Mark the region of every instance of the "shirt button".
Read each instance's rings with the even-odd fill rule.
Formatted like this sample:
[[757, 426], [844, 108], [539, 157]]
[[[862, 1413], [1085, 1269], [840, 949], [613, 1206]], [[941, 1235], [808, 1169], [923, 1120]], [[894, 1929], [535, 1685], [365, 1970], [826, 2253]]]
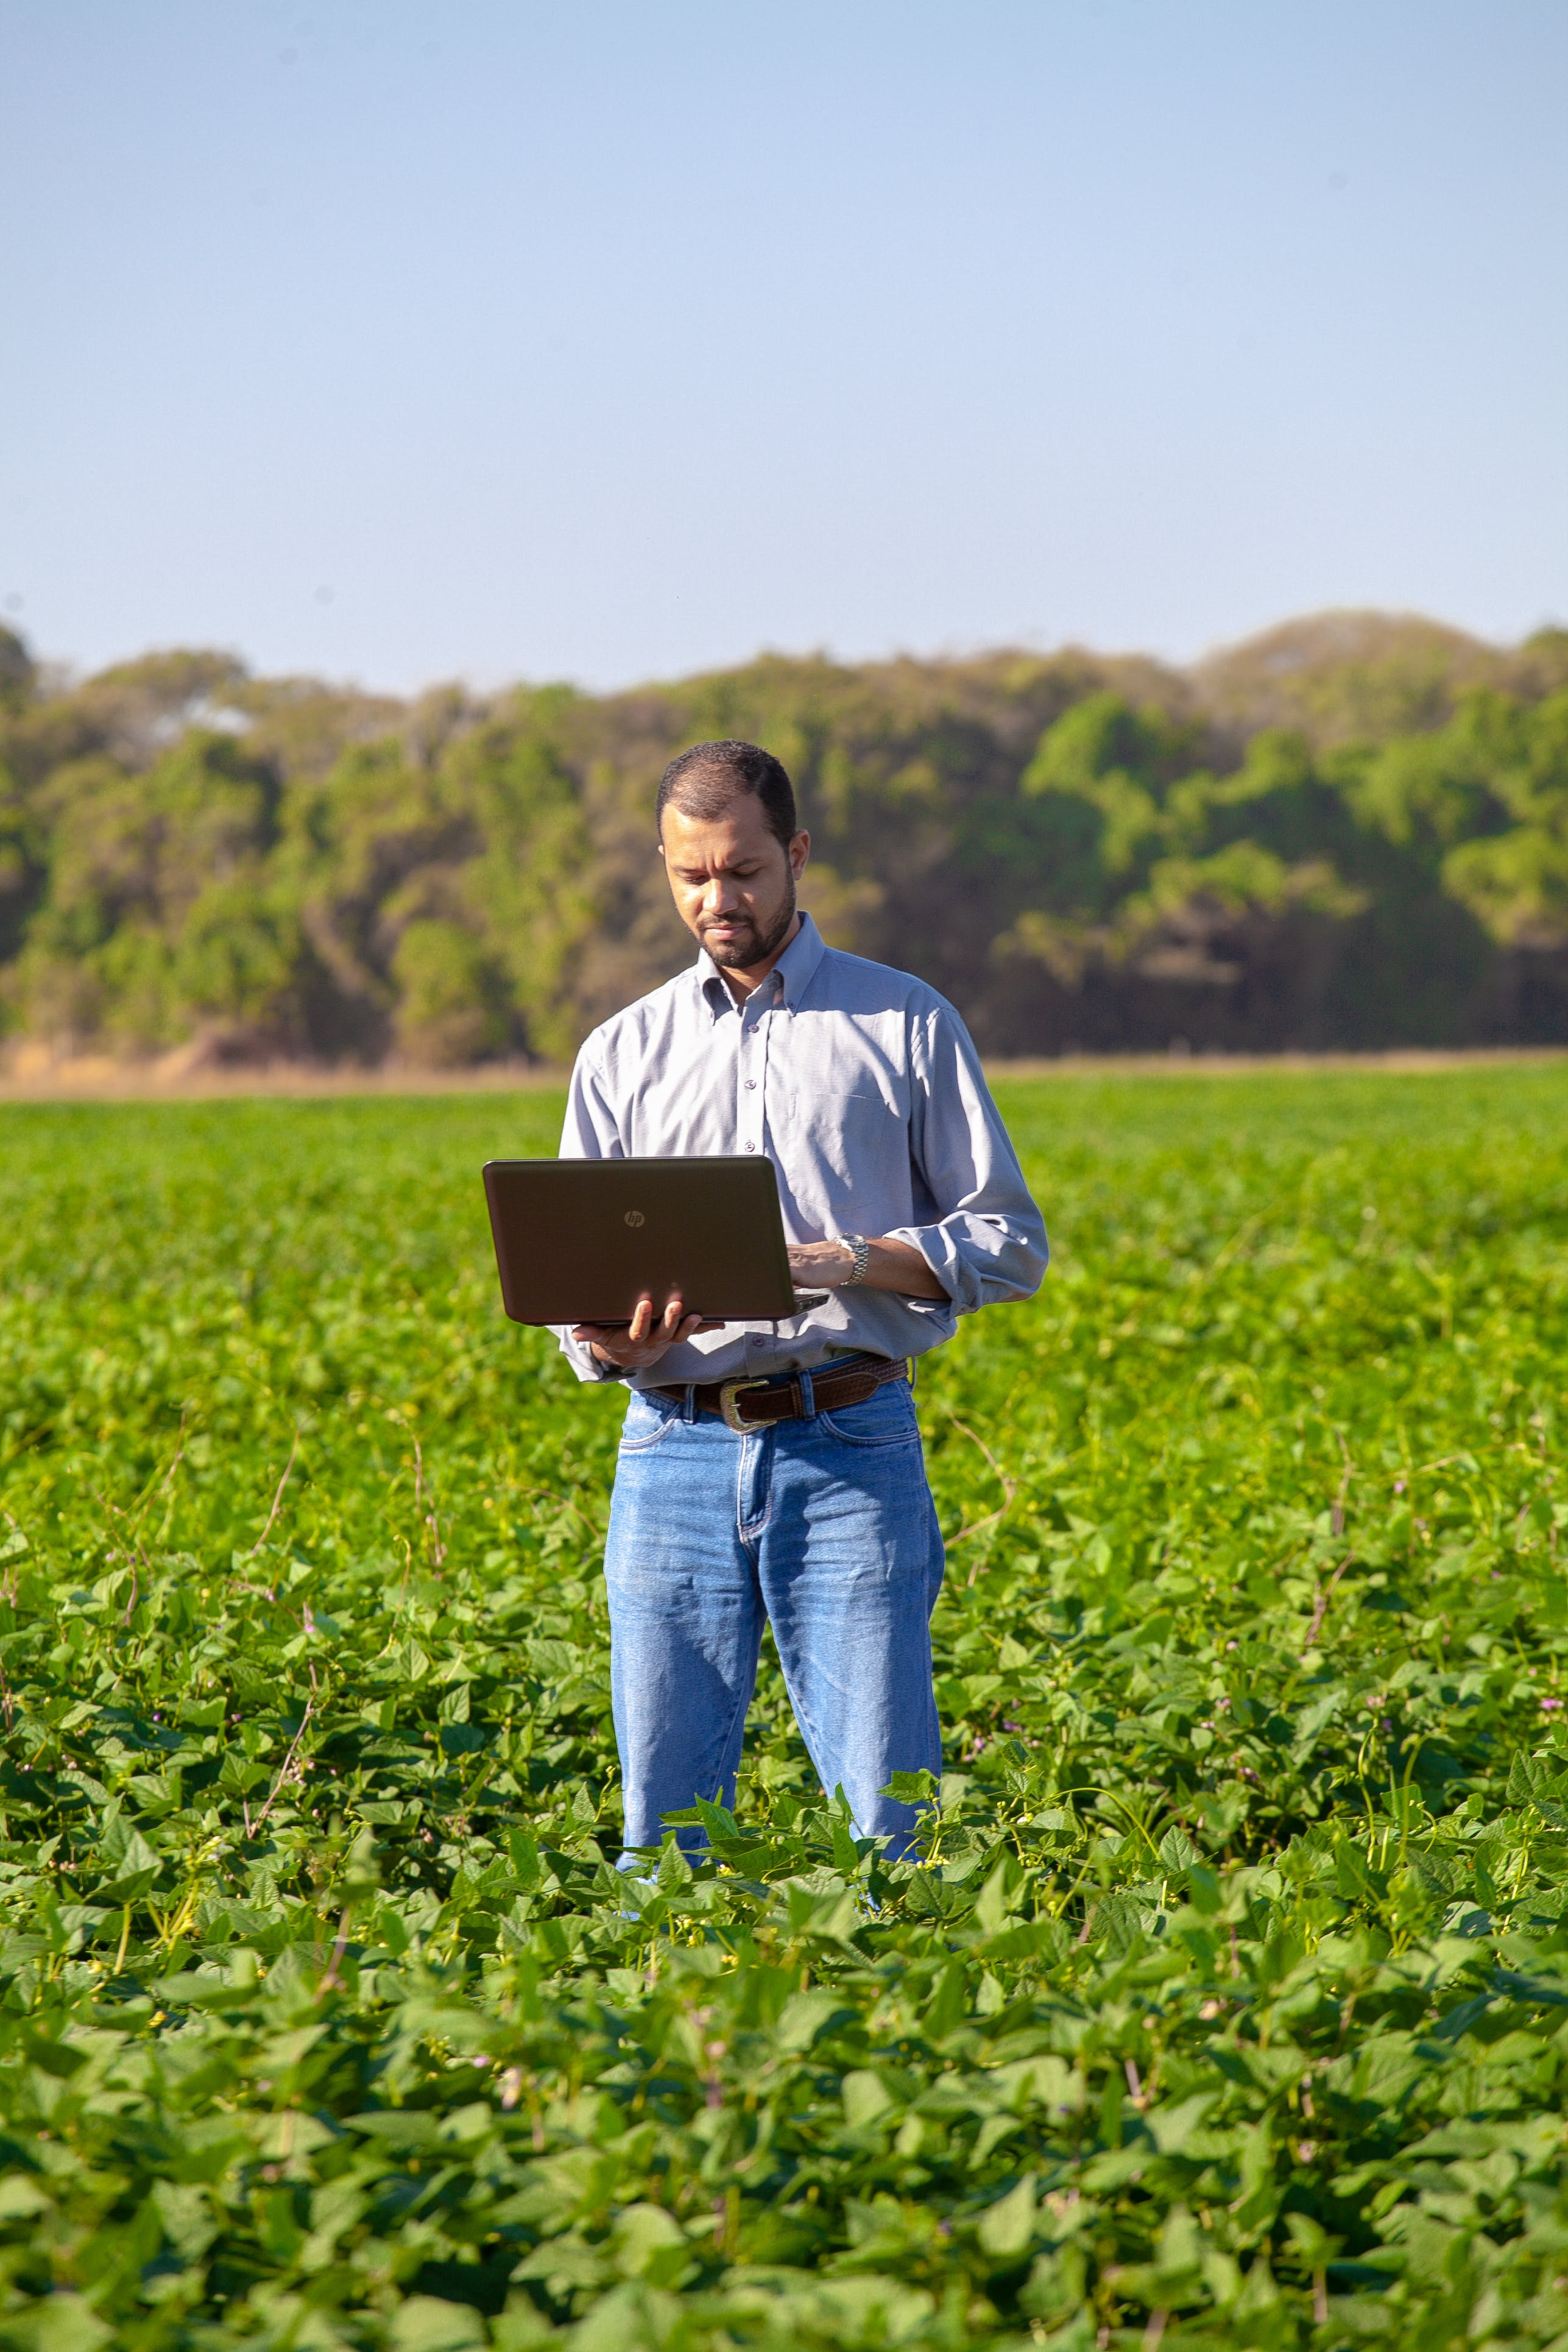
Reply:
[[755, 1146], [752, 1142], [749, 1141], [744, 1144], [744, 1149], [747, 1153], [751, 1153], [754, 1151]]
[[745, 1085], [746, 1090], [750, 1091], [755, 1089], [756, 1082], [753, 1080], [746, 1080]]

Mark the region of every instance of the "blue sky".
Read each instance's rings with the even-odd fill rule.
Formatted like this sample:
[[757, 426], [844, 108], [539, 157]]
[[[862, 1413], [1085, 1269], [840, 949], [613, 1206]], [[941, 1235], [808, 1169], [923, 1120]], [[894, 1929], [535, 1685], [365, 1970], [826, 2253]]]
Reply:
[[0, 611], [44, 654], [90, 667], [164, 644], [226, 645], [255, 664], [405, 690], [436, 678], [573, 677], [598, 687], [818, 646], [847, 657], [1070, 641], [1188, 656], [1291, 614], [1335, 604], [1421, 609], [1501, 639], [1568, 614], [1568, 12], [1560, 0], [0, 0], [0, 201], [10, 294], [0, 364]]

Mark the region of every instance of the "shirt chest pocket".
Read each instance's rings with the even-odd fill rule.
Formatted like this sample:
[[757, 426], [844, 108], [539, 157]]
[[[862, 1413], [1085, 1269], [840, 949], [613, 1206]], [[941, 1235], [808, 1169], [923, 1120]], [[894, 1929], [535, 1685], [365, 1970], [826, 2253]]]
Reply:
[[807, 1158], [841, 1187], [877, 1180], [908, 1189], [908, 1137], [905, 1118], [870, 1081], [847, 1089], [827, 1085], [818, 1091], [800, 1085], [781, 1091], [773, 1125], [775, 1147], [785, 1166], [797, 1158]]

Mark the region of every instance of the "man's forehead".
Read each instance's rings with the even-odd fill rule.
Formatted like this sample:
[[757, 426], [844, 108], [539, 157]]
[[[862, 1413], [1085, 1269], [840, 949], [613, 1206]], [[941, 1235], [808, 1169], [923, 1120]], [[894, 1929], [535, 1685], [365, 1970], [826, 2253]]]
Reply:
[[738, 796], [721, 813], [710, 817], [691, 814], [671, 802], [664, 811], [661, 839], [667, 854], [682, 864], [721, 865], [754, 857], [775, 840], [760, 801], [753, 795]]

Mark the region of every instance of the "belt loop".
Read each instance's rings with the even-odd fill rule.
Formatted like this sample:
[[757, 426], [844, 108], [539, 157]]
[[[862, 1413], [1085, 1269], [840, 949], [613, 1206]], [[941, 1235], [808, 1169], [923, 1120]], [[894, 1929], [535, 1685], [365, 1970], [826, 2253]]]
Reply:
[[803, 1369], [796, 1371], [796, 1378], [800, 1391], [802, 1417], [809, 1419], [815, 1417], [816, 1409], [815, 1404], [812, 1377], [809, 1371]]
[[684, 1399], [681, 1410], [681, 1419], [688, 1423], [693, 1423], [697, 1418], [696, 1388], [694, 1383], [687, 1383], [684, 1389]]

